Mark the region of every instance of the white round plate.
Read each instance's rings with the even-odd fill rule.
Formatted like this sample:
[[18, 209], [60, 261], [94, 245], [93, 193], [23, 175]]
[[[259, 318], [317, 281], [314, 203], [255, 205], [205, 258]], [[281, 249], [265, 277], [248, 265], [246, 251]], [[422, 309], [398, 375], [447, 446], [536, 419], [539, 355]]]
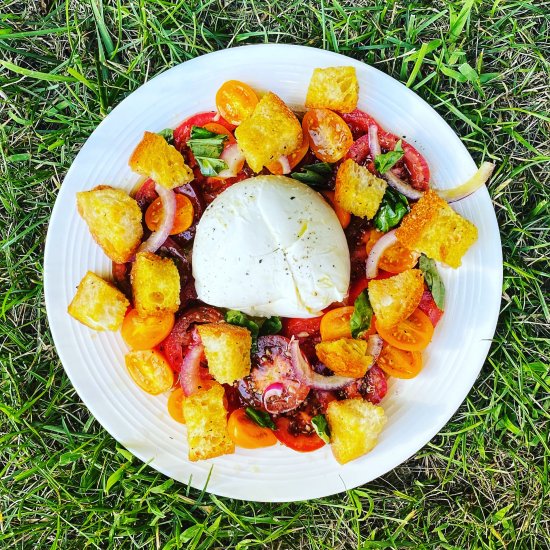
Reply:
[[478, 227], [479, 239], [466, 255], [461, 269], [440, 269], [447, 289], [446, 312], [435, 331], [433, 341], [424, 355], [425, 365], [419, 376], [411, 380], [393, 380], [382, 404], [389, 420], [374, 451], [342, 467], [334, 460], [329, 446], [308, 454], [296, 453], [280, 445], [260, 450], [239, 449], [232, 455], [195, 463], [188, 461], [185, 427], [172, 420], [166, 411], [167, 395], [151, 396], [138, 389], [126, 372], [123, 358], [127, 348], [118, 333], [100, 333], [89, 329], [67, 315], [67, 307], [87, 269], [109, 277], [111, 263], [95, 243], [76, 209], [75, 193], [104, 183], [130, 191], [139, 178], [128, 167], [128, 158], [146, 129], [154, 132], [173, 127], [190, 115], [215, 108], [214, 93], [225, 80], [238, 79], [258, 90], [272, 90], [291, 106], [302, 109], [313, 68], [348, 64], [356, 68], [360, 89], [359, 107], [374, 116], [384, 128], [405, 137], [423, 153], [429, 164], [435, 187], [452, 187], [468, 179], [477, 168], [463, 144], [446, 123], [426, 102], [395, 80], [372, 67], [339, 54], [293, 45], [256, 45], [230, 49], [203, 56], [174, 67], [140, 87], [111, 112], [88, 139], [67, 174], [54, 207], [47, 238], [45, 256], [45, 298], [51, 330], [62, 363], [79, 396], [106, 430], [135, 455], [169, 477], [219, 495], [255, 501], [295, 501], [326, 496], [362, 485], [396, 467], [423, 447], [446, 423], [466, 397], [484, 362], [494, 333], [499, 309], [502, 280], [502, 258], [498, 226], [487, 189], [483, 189], [453, 207]]

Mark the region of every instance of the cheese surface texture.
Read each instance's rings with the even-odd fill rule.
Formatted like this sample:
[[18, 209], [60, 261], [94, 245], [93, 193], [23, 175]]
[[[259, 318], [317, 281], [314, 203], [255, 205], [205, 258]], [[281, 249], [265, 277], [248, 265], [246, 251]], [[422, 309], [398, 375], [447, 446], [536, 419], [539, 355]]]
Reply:
[[258, 176], [235, 184], [219, 195], [207, 208], [198, 225], [194, 243], [192, 264], [198, 298], [211, 305], [239, 310], [253, 316], [316, 317], [330, 304], [343, 300], [347, 294], [350, 277], [350, 259], [346, 238], [334, 211], [319, 194], [304, 184], [283, 176]]

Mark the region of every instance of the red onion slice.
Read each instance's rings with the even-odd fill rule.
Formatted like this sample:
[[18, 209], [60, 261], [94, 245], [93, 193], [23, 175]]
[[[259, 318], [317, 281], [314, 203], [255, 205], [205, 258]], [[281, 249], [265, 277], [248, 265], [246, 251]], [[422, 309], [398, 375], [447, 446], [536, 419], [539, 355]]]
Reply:
[[163, 217], [162, 221], [157, 230], [152, 233], [147, 240], [142, 243], [139, 248], [139, 252], [156, 252], [169, 236], [174, 220], [176, 209], [176, 199], [174, 191], [155, 183], [155, 190], [161, 199], [162, 205]]
[[284, 385], [280, 382], [275, 382], [271, 384], [264, 390], [262, 398], [263, 404], [266, 410], [271, 413], [277, 413], [282, 411], [278, 408], [271, 409], [270, 405], [271, 405], [273, 401], [277, 401], [284, 396], [283, 395], [285, 389]]
[[204, 353], [203, 344], [198, 342], [191, 345], [188, 349], [183, 359], [181, 370], [179, 376], [180, 384], [185, 395], [189, 396], [198, 391], [201, 384], [200, 372], [201, 364], [201, 359]]
[[289, 345], [294, 371], [299, 380], [304, 384], [314, 389], [327, 390], [334, 390], [339, 389], [349, 384], [355, 380], [354, 378], [339, 376], [323, 376], [313, 371], [310, 365], [302, 353], [300, 349], [298, 340], [292, 339]]
[[395, 235], [395, 230], [392, 230], [385, 234], [375, 243], [368, 256], [366, 262], [366, 275], [367, 279], [374, 279], [378, 274], [378, 264], [383, 253], [390, 247], [398, 241]]
[[282, 174], [288, 174], [291, 172], [291, 168], [289, 160], [287, 156], [283, 155], [281, 155], [278, 160], [278, 161], [281, 166], [282, 170]]
[[235, 177], [242, 168], [245, 158], [238, 146], [237, 143], [233, 143], [225, 148], [219, 158], [227, 163], [227, 168], [219, 172], [216, 177], [221, 178], [228, 178]]
[[378, 129], [376, 125], [369, 125], [368, 130], [369, 148], [374, 161], [375, 157], [381, 154], [381, 147], [379, 142], [378, 133]]
[[383, 344], [383, 339], [379, 335], [375, 334], [368, 337], [367, 353], [373, 357], [373, 364], [378, 358], [382, 350]]
[[493, 163], [487, 162], [483, 162], [474, 175], [467, 181], [463, 184], [451, 189], [440, 190], [436, 190], [437, 194], [443, 199], [450, 203], [458, 201], [470, 195], [480, 188], [484, 186], [491, 176], [494, 170], [495, 166]]

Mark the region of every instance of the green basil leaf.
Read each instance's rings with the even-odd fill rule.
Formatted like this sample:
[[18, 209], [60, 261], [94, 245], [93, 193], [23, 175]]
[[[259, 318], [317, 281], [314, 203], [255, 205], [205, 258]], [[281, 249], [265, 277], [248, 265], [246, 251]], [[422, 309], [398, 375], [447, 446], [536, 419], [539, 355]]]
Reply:
[[390, 187], [388, 187], [385, 193], [379, 208], [374, 218], [374, 225], [379, 231], [386, 232], [399, 224], [402, 219], [410, 210], [407, 198], [403, 195]]
[[245, 411], [248, 417], [252, 419], [255, 423], [261, 427], [269, 428], [275, 431], [276, 426], [270, 416], [267, 412], [255, 409], [251, 407], [246, 407]]
[[157, 133], [159, 135], [165, 139], [168, 143], [172, 145], [174, 142], [174, 132], [171, 128], [167, 128]]
[[424, 275], [424, 280], [432, 294], [433, 297], [436, 304], [439, 309], [444, 310], [445, 300], [445, 289], [444, 284], [439, 274], [434, 260], [429, 258], [422, 253], [419, 260], [419, 267]]
[[354, 303], [354, 311], [350, 320], [350, 326], [353, 339], [354, 338], [361, 338], [363, 334], [370, 329], [373, 314], [373, 310], [368, 296], [367, 289], [365, 289], [359, 294]]
[[389, 151], [386, 153], [382, 153], [376, 156], [374, 160], [375, 167], [377, 171], [381, 174], [383, 174], [390, 170], [404, 155], [404, 152], [402, 148], [402, 142], [403, 141], [399, 140], [396, 145], [393, 151]]
[[198, 163], [201, 173], [206, 176], [214, 176], [223, 170], [227, 168], [227, 164], [219, 158], [224, 148], [224, 143], [228, 136], [222, 134], [218, 134], [197, 126], [193, 126], [191, 130], [190, 139], [186, 142]]
[[303, 166], [300, 172], [295, 172], [291, 174], [291, 177], [296, 180], [308, 185], [313, 188], [320, 189], [329, 189], [328, 183], [332, 177], [333, 171], [332, 167], [329, 163], [323, 162]]
[[323, 414], [319, 414], [312, 418], [311, 422], [316, 433], [325, 443], [330, 444], [330, 430], [326, 418]]
[[273, 316], [266, 319], [261, 325], [260, 330], [260, 334], [264, 335], [275, 334], [279, 333], [282, 329], [282, 322], [280, 317], [276, 316]]

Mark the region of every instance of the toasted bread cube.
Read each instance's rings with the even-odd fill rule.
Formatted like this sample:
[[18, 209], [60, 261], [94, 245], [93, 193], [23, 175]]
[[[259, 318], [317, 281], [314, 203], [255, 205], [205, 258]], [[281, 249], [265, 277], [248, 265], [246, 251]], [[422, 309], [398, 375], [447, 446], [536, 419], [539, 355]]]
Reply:
[[342, 339], [331, 341], [325, 341], [318, 343], [315, 347], [318, 358], [337, 375], [356, 378], [363, 377], [368, 369], [372, 364], [373, 357], [367, 353], [368, 344], [365, 340], [361, 340], [348, 338], [340, 338]]
[[85, 220], [94, 239], [110, 259], [118, 263], [128, 262], [134, 254], [140, 243], [143, 235], [142, 220], [142, 213], [136, 201], [122, 190], [113, 188], [109, 186], [98, 186], [91, 190], [77, 193], [77, 208], [80, 215]]
[[338, 205], [345, 210], [357, 216], [372, 219], [375, 215], [381, 203], [387, 187], [387, 183], [373, 174], [365, 167], [361, 166], [351, 159], [347, 159], [339, 166], [336, 177], [335, 200]]
[[215, 382], [211, 389], [201, 390], [183, 399], [183, 413], [186, 423], [188, 435], [189, 455], [189, 460], [194, 461], [216, 457], [225, 454], [234, 453], [235, 447], [227, 432], [227, 412], [223, 403], [225, 393], [223, 387]]
[[300, 123], [295, 115], [281, 99], [269, 91], [257, 104], [252, 115], [238, 126], [235, 133], [238, 145], [250, 167], [256, 172], [275, 161], [282, 155], [289, 155], [301, 146], [303, 133]]
[[172, 189], [192, 181], [193, 177], [193, 172], [185, 163], [183, 156], [161, 136], [155, 133], [145, 132], [143, 138], [131, 155], [129, 162], [130, 168], [137, 173], [150, 178], [160, 185], [168, 189]]
[[126, 311], [130, 304], [125, 295], [112, 284], [106, 281], [92, 272], [88, 271], [79, 284], [76, 294], [68, 307], [68, 313], [77, 320], [90, 328], [100, 331], [110, 330], [115, 331], [120, 330]]
[[250, 331], [245, 328], [225, 323], [209, 323], [198, 325], [197, 329], [203, 344], [210, 374], [220, 383], [230, 384], [250, 374], [251, 365], [250, 352], [252, 340]]
[[319, 68], [314, 69], [312, 77], [309, 84], [305, 105], [308, 108], [325, 108], [346, 113], [353, 111], [357, 106], [359, 94], [359, 85], [357, 80], [355, 68], [350, 66], [341, 66], [337, 67]]
[[157, 315], [176, 312], [180, 304], [180, 276], [176, 266], [171, 258], [164, 258], [148, 252], [142, 252], [137, 254], [131, 273], [131, 280], [135, 307], [140, 316]]
[[372, 404], [360, 398], [354, 398], [341, 401], [333, 401], [328, 405], [326, 415], [331, 433], [331, 445], [334, 456], [339, 463], [343, 464], [355, 459], [369, 452], [376, 446], [378, 437], [387, 421], [383, 408]]
[[382, 280], [372, 280], [369, 282], [368, 291], [370, 302], [376, 317], [376, 322], [385, 328], [390, 328], [396, 325], [403, 320], [409, 317], [418, 306], [422, 297], [424, 290], [424, 278], [422, 272], [418, 269], [409, 269], [401, 273], [392, 277]]
[[413, 205], [410, 212], [403, 218], [401, 226], [396, 230], [396, 237], [408, 249], [423, 253], [430, 258], [440, 261], [454, 268], [460, 267], [462, 257], [473, 243], [477, 240], [477, 228], [470, 222], [459, 215], [442, 199], [432, 190], [428, 190], [417, 203]]

